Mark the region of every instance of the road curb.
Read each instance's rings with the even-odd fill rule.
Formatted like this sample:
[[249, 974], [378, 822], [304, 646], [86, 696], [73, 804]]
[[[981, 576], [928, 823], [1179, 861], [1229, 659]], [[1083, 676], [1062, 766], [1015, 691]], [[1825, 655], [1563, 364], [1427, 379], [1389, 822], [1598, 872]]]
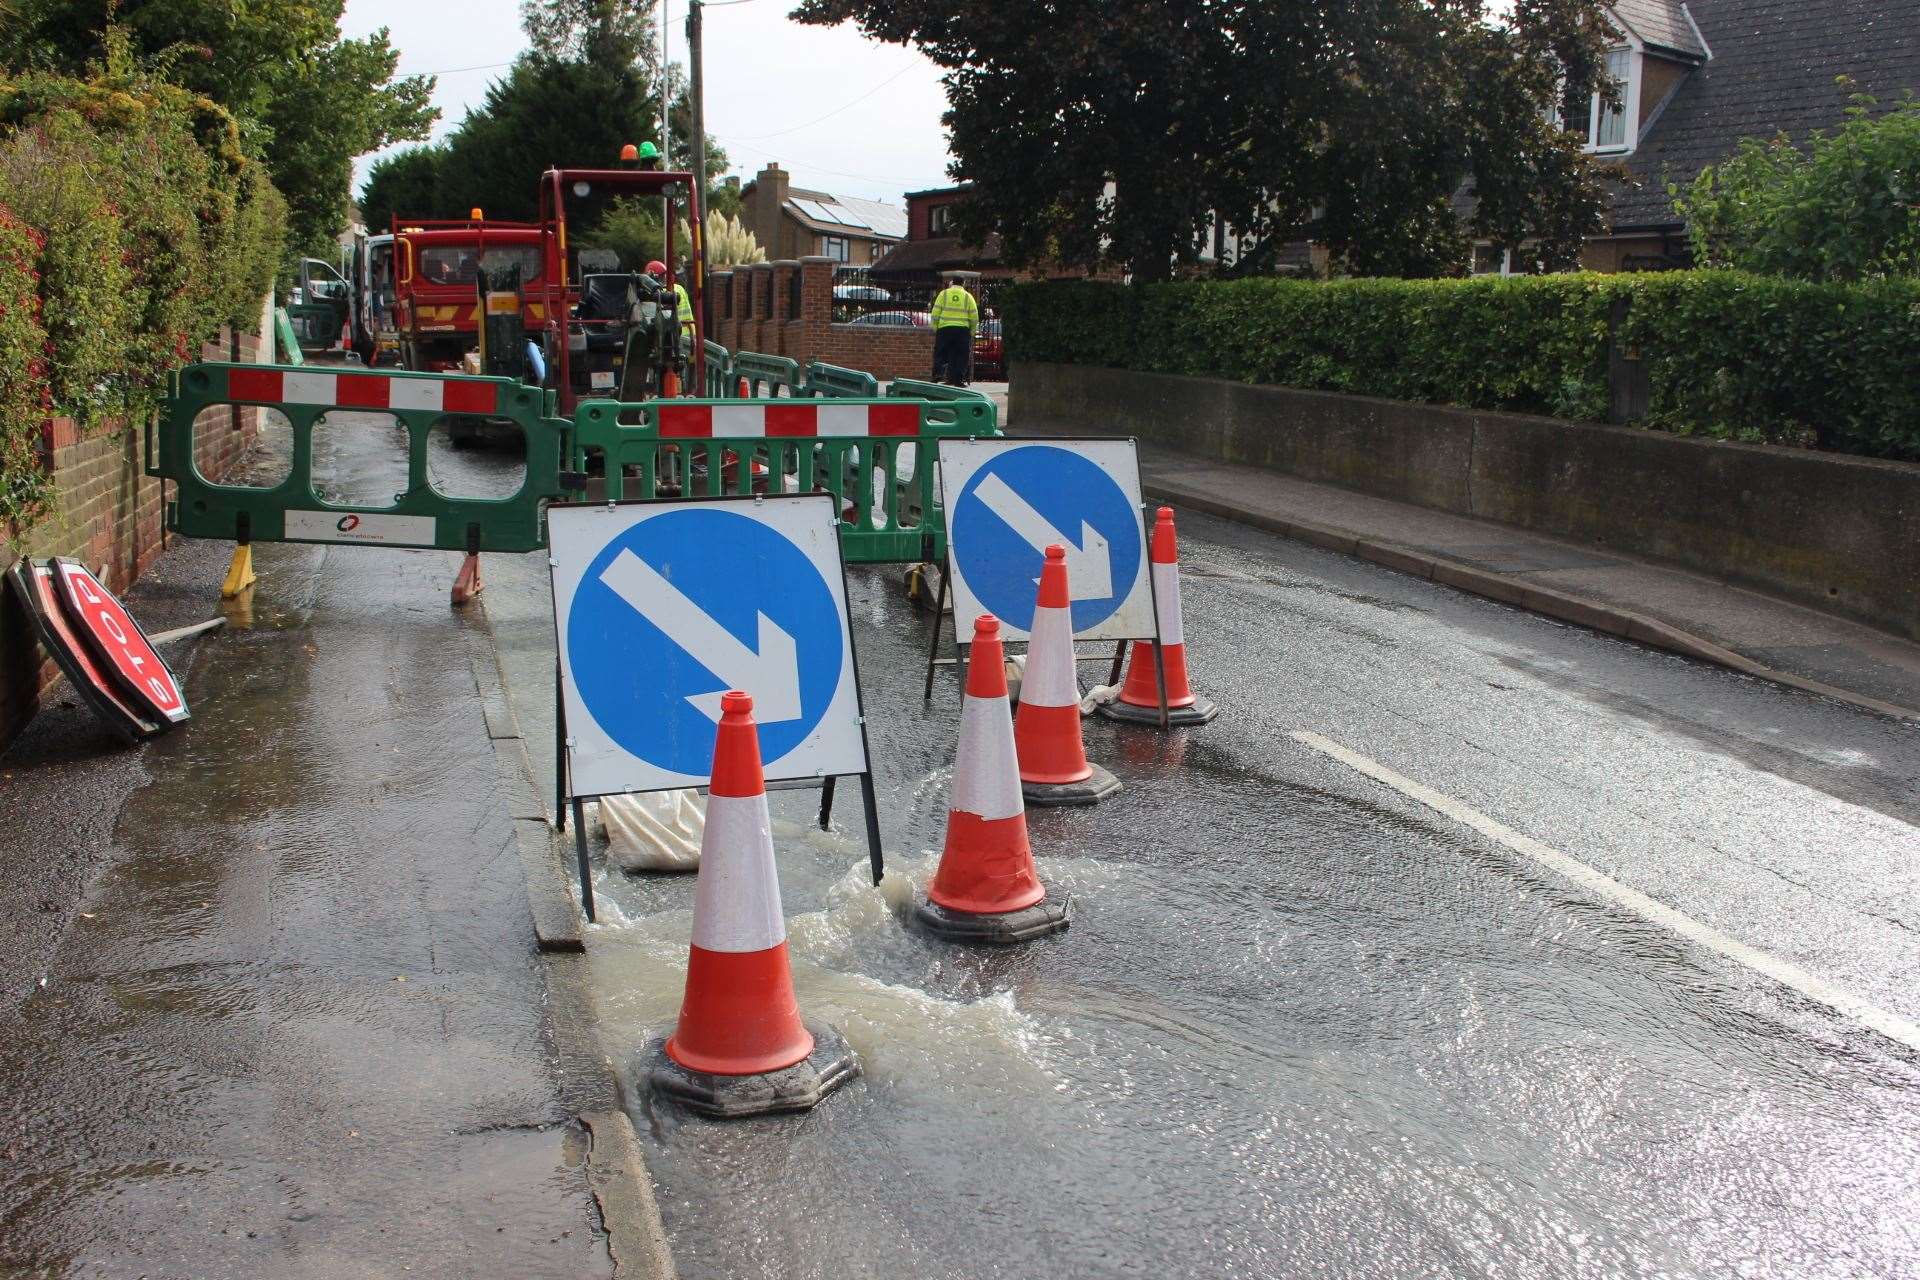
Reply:
[[631, 1119], [620, 1110], [585, 1112], [579, 1117], [591, 1137], [586, 1174], [609, 1239], [616, 1277], [643, 1277], [673, 1280], [676, 1272], [646, 1165]]
[[1381, 566], [1553, 618], [1716, 665], [1893, 718], [1920, 721], [1919, 711], [1770, 667], [1705, 638], [1653, 618], [1600, 601], [1520, 581], [1435, 554], [1364, 537], [1344, 530], [1252, 510], [1187, 487], [1142, 475], [1144, 495], [1365, 560]]
[[553, 830], [535, 786], [531, 761], [505, 689], [504, 676], [482, 599], [465, 607], [476, 612], [477, 628], [468, 632], [470, 667], [482, 700], [483, 713], [494, 754], [501, 794], [513, 822], [516, 850], [521, 859], [536, 936], [541, 951], [584, 951], [584, 923], [572, 893], [562, 837]]

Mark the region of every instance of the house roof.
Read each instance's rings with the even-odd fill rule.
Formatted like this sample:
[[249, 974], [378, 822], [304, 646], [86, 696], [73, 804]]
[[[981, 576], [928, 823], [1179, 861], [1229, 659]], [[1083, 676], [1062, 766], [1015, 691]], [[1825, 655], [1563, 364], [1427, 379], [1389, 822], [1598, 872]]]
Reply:
[[[1831, 129], [1842, 121], [1851, 93], [1870, 93], [1887, 109], [1920, 80], [1920, 0], [1689, 0], [1688, 9], [1713, 52], [1710, 60], [1688, 72], [1626, 163], [1636, 185], [1617, 192], [1611, 206], [1614, 230], [1679, 226], [1680, 221], [1665, 190], [1669, 182], [1685, 187], [1706, 166], [1727, 159], [1742, 137], [1767, 138], [1784, 131], [1800, 143], [1812, 129]], [[1853, 79], [1849, 87], [1835, 82], [1842, 74]]]
[[1615, 19], [1643, 44], [1651, 49], [1674, 52], [1690, 59], [1705, 59], [1708, 51], [1689, 20], [1686, 5], [1678, 0], [1612, 0], [1607, 6]]
[[997, 266], [1001, 259], [1001, 244], [999, 234], [989, 234], [983, 247], [965, 245], [956, 237], [947, 236], [907, 242], [897, 246], [873, 264], [872, 273], [899, 275], [968, 267]]
[[827, 234], [872, 239], [903, 239], [907, 236], [908, 223], [906, 210], [880, 202], [790, 187], [784, 210], [811, 229]]

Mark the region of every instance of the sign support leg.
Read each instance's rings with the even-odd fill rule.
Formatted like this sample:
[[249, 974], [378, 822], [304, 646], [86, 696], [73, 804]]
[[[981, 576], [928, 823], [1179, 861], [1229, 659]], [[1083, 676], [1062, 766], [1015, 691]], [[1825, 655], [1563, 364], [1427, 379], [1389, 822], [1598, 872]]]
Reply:
[[884, 865], [874, 783], [870, 771], [861, 775], [862, 795], [870, 863], [874, 885], [878, 886], [883, 879]]
[[822, 831], [830, 830], [830, 818], [834, 801], [837, 776], [829, 775], [824, 780], [821, 790], [821, 804], [819, 814], [819, 826]]
[[951, 556], [944, 563], [933, 616], [934, 620], [928, 652], [923, 695], [923, 701], [930, 701], [939, 646], [941, 626], [948, 599], [949, 581], [951, 574]]
[[1163, 646], [1157, 637], [1152, 643], [1158, 701], [1159, 727], [1164, 731], [1170, 728], [1170, 718]]
[[584, 801], [576, 796], [572, 802], [576, 850], [583, 905], [588, 922], [596, 922], [595, 898], [591, 880], [589, 857], [584, 816]]
[[1108, 686], [1117, 686], [1121, 681], [1128, 640], [1122, 639], [1116, 642], [1116, 648], [1110, 670]]
[[567, 758], [565, 710], [561, 664], [556, 656], [555, 673], [555, 828], [564, 831], [566, 824]]

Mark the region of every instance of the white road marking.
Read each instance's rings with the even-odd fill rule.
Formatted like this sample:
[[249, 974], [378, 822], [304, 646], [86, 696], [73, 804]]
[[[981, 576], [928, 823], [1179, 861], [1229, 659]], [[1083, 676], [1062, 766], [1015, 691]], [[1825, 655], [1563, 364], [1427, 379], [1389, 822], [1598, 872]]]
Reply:
[[1758, 973], [1910, 1049], [1920, 1051], [1920, 1024], [1878, 1007], [1790, 963], [1737, 940], [1603, 874], [1569, 856], [1507, 826], [1461, 802], [1410, 779], [1317, 733], [1296, 729], [1291, 737], [1547, 868], [1612, 903]]

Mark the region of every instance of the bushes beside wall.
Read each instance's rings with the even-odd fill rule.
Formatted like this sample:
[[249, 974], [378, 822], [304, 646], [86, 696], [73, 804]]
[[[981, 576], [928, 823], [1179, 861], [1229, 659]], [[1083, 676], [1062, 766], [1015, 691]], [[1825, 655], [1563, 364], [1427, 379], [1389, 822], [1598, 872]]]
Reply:
[[[1577, 274], [1507, 279], [1187, 282], [1136, 287], [1057, 281], [1018, 287], [1003, 302], [1010, 358], [1180, 374], [1598, 421], [1609, 412], [1609, 347], [1643, 362], [1650, 406], [1642, 425], [1688, 434], [1920, 460], [1920, 282], [1892, 280], [1863, 285], [1811, 284], [1726, 271], [1628, 275]], [[1610, 344], [1610, 316], [1617, 301], [1626, 303], [1625, 319]]]
[[285, 205], [259, 166], [245, 158], [233, 120], [212, 103], [168, 85], [0, 75], [0, 357], [0, 522], [24, 527], [43, 515], [51, 492], [39, 448], [44, 417], [71, 417], [84, 433], [111, 419], [140, 414], [172, 370], [228, 320], [251, 331], [279, 258]]

